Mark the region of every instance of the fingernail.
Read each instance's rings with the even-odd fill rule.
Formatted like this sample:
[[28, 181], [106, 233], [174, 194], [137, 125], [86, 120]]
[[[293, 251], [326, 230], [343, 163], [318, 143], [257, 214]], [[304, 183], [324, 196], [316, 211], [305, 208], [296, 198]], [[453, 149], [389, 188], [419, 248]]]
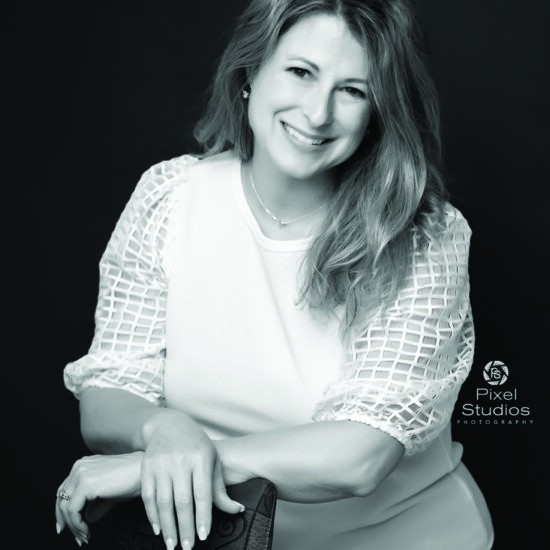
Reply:
[[160, 528], [158, 524], [154, 523], [153, 525], [152, 523], [152, 527], [154, 534], [158, 536], [160, 533]]
[[167, 550], [174, 550], [175, 546], [175, 542], [172, 538], [168, 538], [165, 542], [166, 546], [167, 546]]
[[183, 539], [182, 542], [182, 549], [185, 550], [191, 550], [191, 544], [189, 540], [187, 539]]
[[82, 545], [82, 543], [76, 536], [75, 539], [77, 543], [79, 546], [80, 548]]
[[235, 503], [238, 504], [239, 508], [239, 512], [244, 512], [246, 508], [245, 507], [245, 506], [237, 502]]
[[57, 534], [60, 534], [61, 532], [61, 527], [59, 523], [57, 521], [56, 523], [56, 530]]
[[198, 535], [200, 540], [204, 541], [207, 537], [208, 535], [206, 527], [203, 525], [201, 525], [198, 530]]

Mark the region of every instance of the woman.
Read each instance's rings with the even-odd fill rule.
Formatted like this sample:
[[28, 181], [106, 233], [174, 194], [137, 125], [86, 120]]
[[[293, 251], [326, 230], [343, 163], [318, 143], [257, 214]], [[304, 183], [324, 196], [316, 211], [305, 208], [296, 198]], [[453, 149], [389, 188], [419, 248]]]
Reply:
[[473, 336], [467, 267], [470, 230], [462, 215], [447, 202], [441, 172], [437, 103], [434, 88], [419, 55], [410, 11], [404, 0], [254, 0], [241, 16], [217, 70], [207, 114], [195, 133], [205, 152], [200, 158], [185, 156], [158, 164], [144, 174], [119, 221], [101, 261], [101, 284], [94, 339], [89, 354], [65, 368], [65, 384], [80, 400], [82, 433], [88, 447], [99, 454], [79, 461], [61, 486], [55, 506], [59, 531], [67, 525], [80, 543], [90, 532], [80, 513], [85, 501], [141, 495], [151, 524], [172, 550], [179, 540], [184, 550], [209, 534], [212, 504], [229, 513], [239, 513], [240, 505], [228, 498], [224, 487], [256, 476], [274, 481], [279, 494], [273, 548], [286, 550], [434, 548], [489, 549], [493, 538], [490, 518], [480, 491], [461, 461], [462, 445], [451, 441], [449, 422], [455, 400], [472, 363]]

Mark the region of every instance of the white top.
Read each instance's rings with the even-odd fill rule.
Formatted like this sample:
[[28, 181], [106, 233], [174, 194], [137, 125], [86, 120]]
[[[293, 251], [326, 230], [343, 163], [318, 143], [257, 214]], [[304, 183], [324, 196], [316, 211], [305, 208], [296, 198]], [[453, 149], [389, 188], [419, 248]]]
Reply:
[[451, 442], [449, 422], [458, 391], [472, 364], [474, 337], [469, 301], [468, 260], [470, 229], [461, 214], [449, 204], [446, 210], [446, 228], [440, 241], [415, 252], [411, 271], [401, 292], [383, 318], [377, 317], [347, 350], [340, 343], [337, 320], [318, 320], [305, 308], [296, 307], [300, 265], [310, 241], [306, 239], [286, 241], [274, 240], [264, 236], [243, 194], [239, 160], [229, 153], [204, 161], [185, 156], [155, 165], [143, 175], [116, 227], [100, 263], [100, 287], [94, 339], [88, 354], [65, 368], [65, 386], [77, 395], [90, 386], [123, 388], [156, 403], [188, 412], [214, 438], [230, 437], [287, 425], [326, 420], [350, 420], [363, 422], [388, 433], [404, 444], [407, 456], [373, 496], [318, 505], [279, 504], [277, 515], [276, 539], [283, 549], [291, 548], [289, 535], [297, 548], [307, 548], [313, 530], [334, 543], [335, 517], [347, 517], [349, 532], [375, 524], [398, 512], [396, 507], [460, 466], [461, 446]]
[[[204, 181], [186, 190], [191, 168], [200, 164], [188, 155], [153, 166], [143, 176], [117, 224], [100, 264], [100, 286], [94, 339], [87, 355], [65, 367], [65, 386], [76, 394], [90, 386], [124, 388], [161, 405], [165, 398], [166, 314], [168, 286], [173, 263], [178, 209], [184, 208], [189, 236], [196, 243], [186, 269], [188, 277], [195, 276], [194, 291], [202, 301], [202, 319], [210, 328], [196, 340], [199, 353], [221, 349], [225, 354], [234, 348], [236, 321], [249, 317], [243, 313], [254, 313], [255, 336], [248, 339], [246, 352], [257, 365], [278, 352], [281, 365], [291, 356], [303, 376], [309, 376], [316, 387], [305, 415], [310, 419], [350, 419], [365, 422], [391, 434], [404, 444], [409, 455], [425, 448], [448, 424], [459, 388], [469, 372], [473, 356], [474, 335], [469, 302], [468, 257], [470, 230], [462, 215], [450, 205], [447, 210], [447, 229], [441, 241], [414, 255], [413, 273], [383, 321], [375, 322], [346, 351], [338, 348], [335, 323], [326, 328], [331, 337], [321, 334], [309, 314], [293, 306], [297, 293], [296, 272], [309, 240], [279, 241], [265, 238], [248, 207], [240, 183], [239, 161], [225, 155], [226, 169], [217, 180]], [[222, 330], [214, 320], [221, 310], [231, 313], [231, 323]], [[276, 336], [289, 344], [286, 350], [261, 342], [261, 338], [273, 341], [276, 329], [283, 333]], [[278, 309], [278, 324], [263, 316]], [[262, 369], [267, 384], [279, 376]], [[197, 270], [205, 261], [216, 271]], [[260, 298], [273, 306], [260, 308], [256, 303]], [[245, 349], [236, 350], [242, 366]], [[191, 196], [184, 205], [180, 204], [185, 194]], [[239, 287], [242, 295], [235, 299]]]

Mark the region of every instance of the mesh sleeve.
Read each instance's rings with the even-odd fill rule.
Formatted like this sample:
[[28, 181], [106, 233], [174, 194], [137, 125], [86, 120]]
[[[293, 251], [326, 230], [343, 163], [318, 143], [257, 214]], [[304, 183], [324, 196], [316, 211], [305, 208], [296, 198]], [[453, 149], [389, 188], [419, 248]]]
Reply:
[[469, 297], [468, 256], [471, 231], [467, 223], [459, 212], [449, 207], [446, 230], [440, 242], [429, 244], [425, 250], [415, 252], [411, 269], [405, 285], [395, 301], [384, 316], [380, 316], [353, 342], [340, 378], [327, 388], [313, 415], [314, 420], [349, 420], [363, 422], [387, 433], [403, 443], [407, 456], [424, 450], [441, 432], [450, 420], [460, 387], [470, 371], [474, 349], [474, 332]]
[[77, 396], [87, 387], [99, 387], [125, 389], [156, 404], [163, 404], [163, 374], [165, 358], [165, 328], [168, 276], [171, 265], [174, 220], [172, 215], [177, 202], [177, 189], [187, 178], [187, 170], [193, 159], [187, 156], [155, 165], [144, 173], [116, 225], [99, 265], [100, 273], [99, 293], [95, 316], [95, 330], [93, 340], [87, 355], [65, 366], [64, 373], [65, 386]]

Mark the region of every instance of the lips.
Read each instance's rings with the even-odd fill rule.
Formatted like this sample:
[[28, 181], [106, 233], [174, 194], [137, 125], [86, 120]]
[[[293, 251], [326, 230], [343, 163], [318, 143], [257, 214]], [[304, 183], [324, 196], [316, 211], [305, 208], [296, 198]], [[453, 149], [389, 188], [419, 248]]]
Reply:
[[319, 146], [333, 140], [331, 138], [327, 138], [319, 136], [315, 136], [307, 135], [286, 123], [282, 121], [282, 126], [285, 132], [290, 136], [296, 141], [302, 144], [313, 146]]

